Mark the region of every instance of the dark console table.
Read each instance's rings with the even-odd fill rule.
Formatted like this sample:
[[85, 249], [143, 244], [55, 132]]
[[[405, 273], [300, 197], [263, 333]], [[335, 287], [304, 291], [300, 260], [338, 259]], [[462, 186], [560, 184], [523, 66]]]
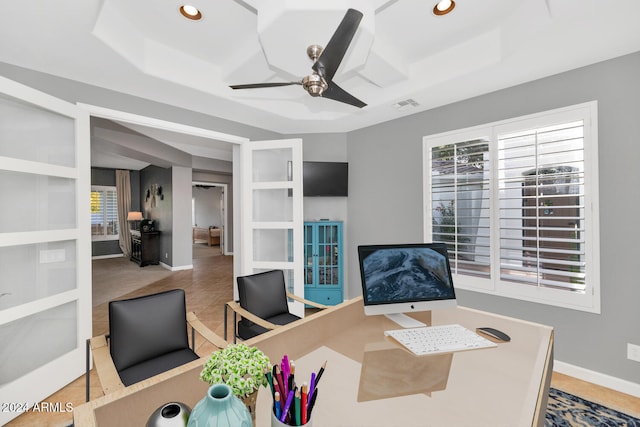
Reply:
[[130, 260], [139, 264], [140, 268], [151, 264], [159, 264], [160, 238], [160, 231], [154, 231], [152, 232], [141, 232], [138, 234], [132, 234], [131, 239], [131, 255]]

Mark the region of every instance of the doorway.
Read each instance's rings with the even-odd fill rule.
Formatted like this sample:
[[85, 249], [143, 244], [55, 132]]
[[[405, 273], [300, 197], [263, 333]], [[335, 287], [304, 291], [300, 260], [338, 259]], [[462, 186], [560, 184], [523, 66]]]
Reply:
[[[198, 243], [203, 243], [210, 247], [213, 246], [219, 246], [221, 253], [225, 255], [231, 255], [229, 243], [229, 233], [232, 229], [231, 215], [228, 215], [229, 209], [228, 185], [226, 183], [199, 181], [193, 181], [192, 186], [192, 220], [194, 245]], [[193, 255], [195, 258], [195, 251]]]

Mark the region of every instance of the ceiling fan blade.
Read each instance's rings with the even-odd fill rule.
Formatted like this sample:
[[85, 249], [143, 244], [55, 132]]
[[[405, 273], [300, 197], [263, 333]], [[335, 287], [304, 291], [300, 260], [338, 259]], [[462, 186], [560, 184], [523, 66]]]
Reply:
[[347, 92], [332, 81], [328, 81], [328, 88], [322, 92], [322, 97], [331, 99], [337, 101], [352, 105], [356, 107], [361, 108], [365, 107], [367, 104], [363, 102]]
[[361, 12], [354, 9], [348, 9], [343, 19], [315, 63], [312, 68], [328, 81], [332, 80], [356, 32], [363, 15]]
[[232, 85], [228, 86], [234, 90], [239, 89], [247, 89], [264, 88], [277, 87], [293, 85], [301, 85], [303, 82], [279, 82], [275, 83], [262, 83], [250, 84]]

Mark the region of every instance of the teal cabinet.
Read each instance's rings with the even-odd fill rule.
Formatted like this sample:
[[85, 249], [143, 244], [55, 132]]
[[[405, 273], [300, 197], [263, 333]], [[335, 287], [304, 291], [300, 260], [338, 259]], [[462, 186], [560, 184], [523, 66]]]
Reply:
[[335, 305], [343, 302], [343, 222], [329, 221], [321, 221], [319, 222], [305, 222], [304, 227], [305, 279], [305, 298], [312, 301], [327, 305]]

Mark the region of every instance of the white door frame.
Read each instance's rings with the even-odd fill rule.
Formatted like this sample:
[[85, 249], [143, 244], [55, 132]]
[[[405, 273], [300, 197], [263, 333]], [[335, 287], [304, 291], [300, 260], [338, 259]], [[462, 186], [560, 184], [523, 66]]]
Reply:
[[183, 124], [121, 111], [82, 103], [77, 103], [78, 106], [88, 111], [91, 117], [97, 117], [134, 124], [185, 134], [223, 141], [235, 144], [239, 144], [249, 141], [248, 138]]
[[[183, 134], [196, 136], [226, 142], [233, 144], [233, 151], [241, 144], [250, 141], [248, 138], [197, 127], [150, 117], [97, 106], [89, 104], [79, 103], [77, 105], [88, 111], [90, 116], [155, 128]], [[235, 183], [235, 157], [234, 160], [234, 188], [240, 188]], [[226, 215], [228, 219], [228, 206], [225, 201]], [[237, 197], [234, 197], [234, 213], [235, 211], [235, 205]], [[234, 228], [241, 223], [236, 223], [234, 218]], [[225, 199], [228, 193], [225, 190]], [[234, 271], [236, 265], [234, 260]], [[234, 237], [234, 242], [238, 241]], [[227, 250], [227, 244], [224, 249]], [[233, 233], [233, 230], [228, 231]], [[224, 236], [225, 240], [228, 237]]]

